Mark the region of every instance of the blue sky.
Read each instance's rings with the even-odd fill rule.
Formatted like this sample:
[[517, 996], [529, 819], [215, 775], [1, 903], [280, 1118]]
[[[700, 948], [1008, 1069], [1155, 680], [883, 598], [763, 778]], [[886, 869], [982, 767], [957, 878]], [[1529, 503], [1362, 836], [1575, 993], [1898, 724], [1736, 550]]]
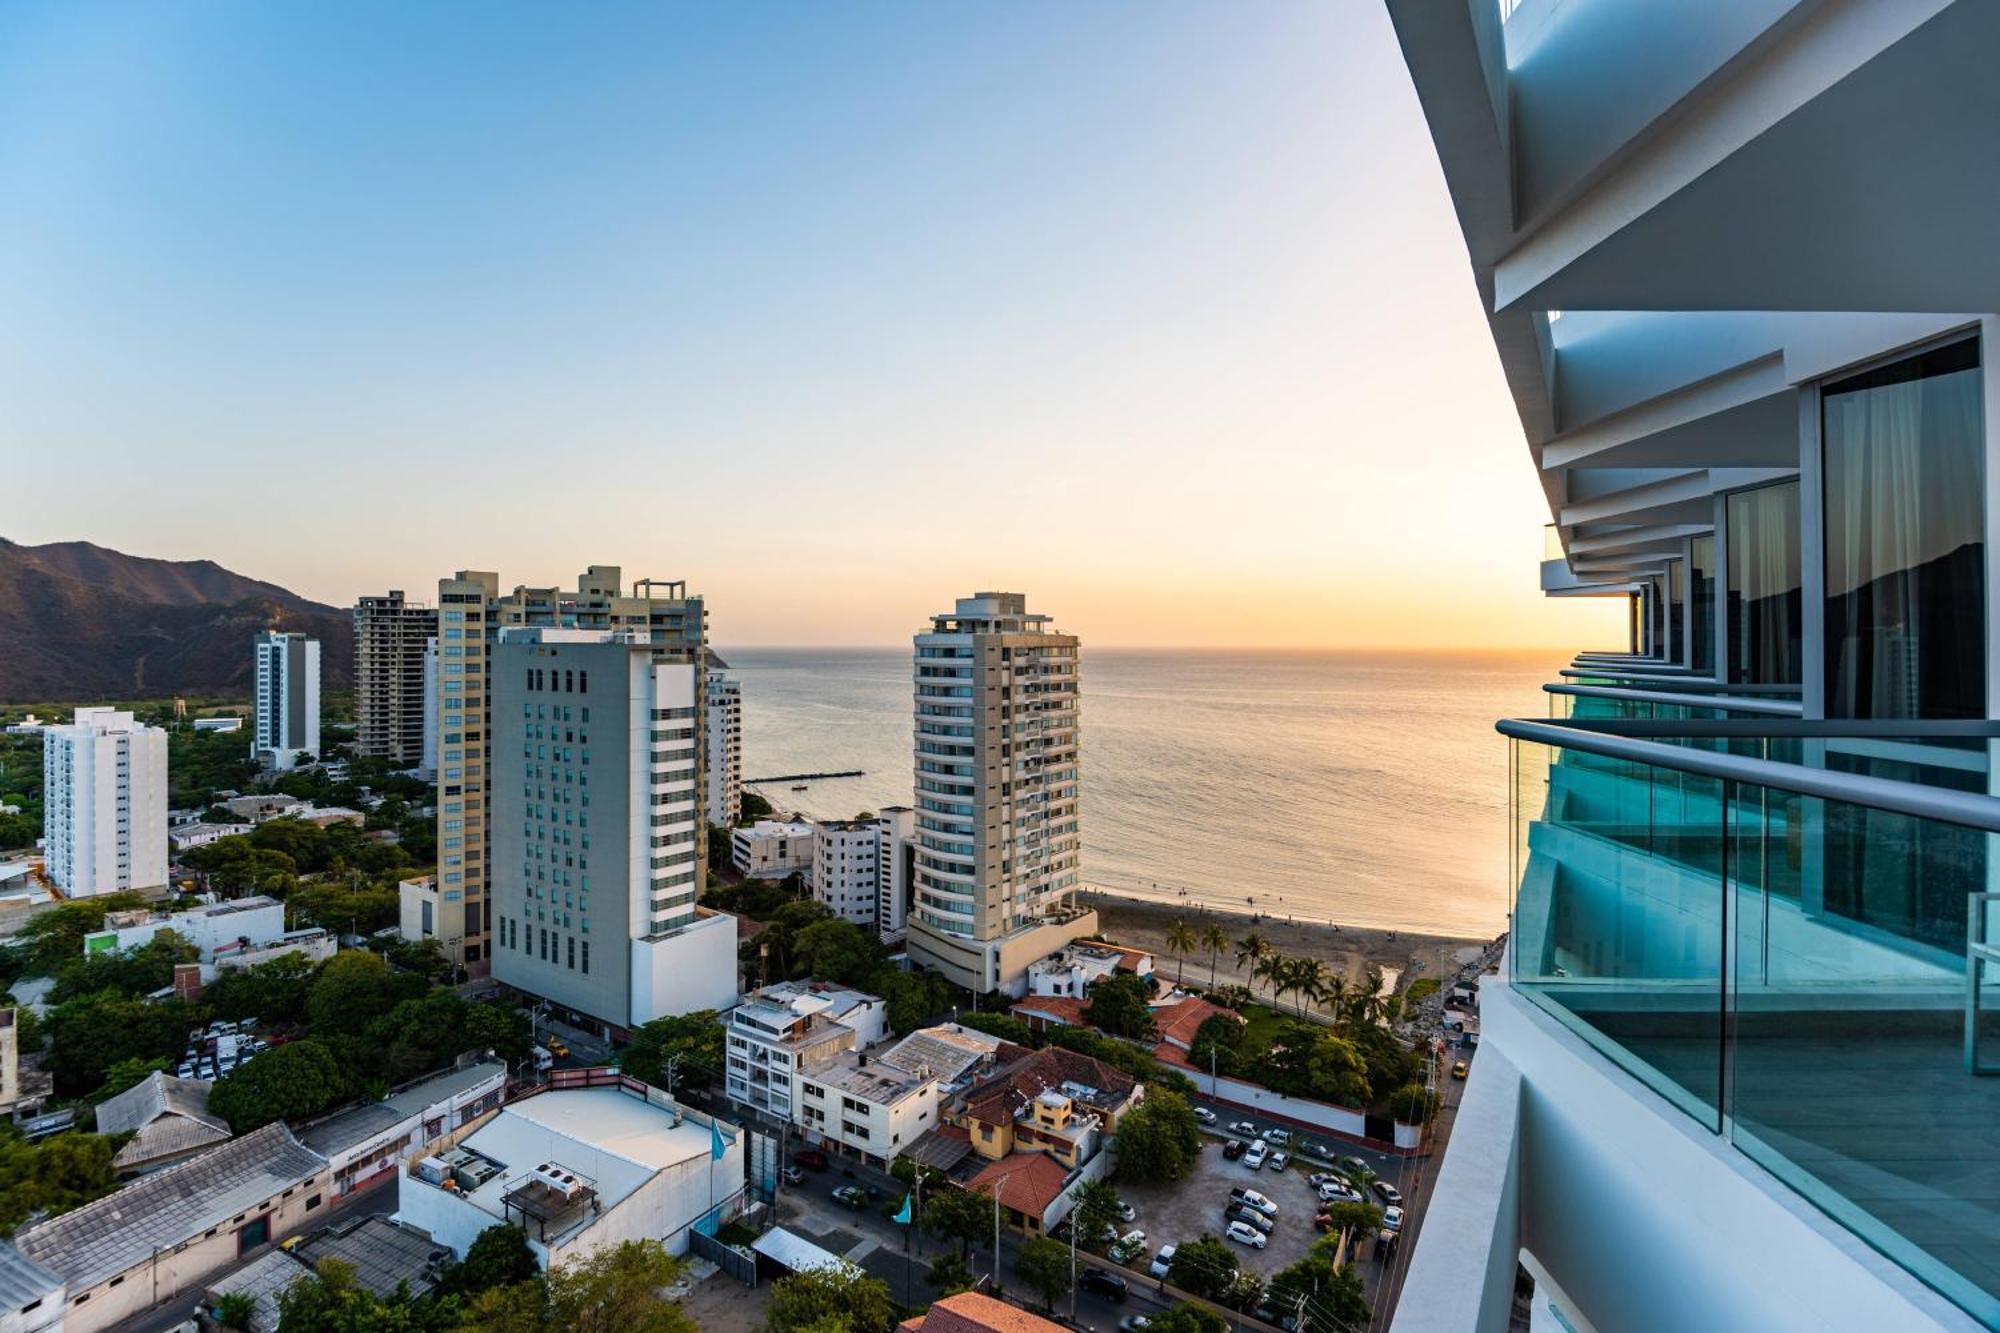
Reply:
[[[7, 504], [0, 533], [26, 542], [82, 537], [138, 553], [220, 561], [334, 603], [470, 565], [548, 583], [599, 560], [705, 589], [721, 642], [892, 642], [973, 584], [1021, 587], [1092, 642], [1366, 644], [1588, 640], [1599, 619], [1532, 594], [1541, 503], [1483, 326], [1442, 182], [1384, 13], [1368, 0], [1310, 4], [543, 5], [45, 4], [0, 10], [0, 449], [18, 496], [83, 488], [88, 503]], [[1396, 507], [1415, 489], [1434, 495], [1422, 533]]]

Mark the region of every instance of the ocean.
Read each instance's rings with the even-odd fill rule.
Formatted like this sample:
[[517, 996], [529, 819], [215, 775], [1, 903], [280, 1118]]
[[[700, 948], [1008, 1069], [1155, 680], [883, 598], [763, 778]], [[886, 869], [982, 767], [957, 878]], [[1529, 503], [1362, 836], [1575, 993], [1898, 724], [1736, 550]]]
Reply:
[[[1088, 649], [1082, 657], [1081, 809], [1084, 881], [1143, 899], [1200, 900], [1213, 907], [1424, 933], [1489, 937], [1504, 928], [1507, 900], [1507, 749], [1492, 725], [1501, 716], [1546, 716], [1543, 685], [1565, 663], [1555, 654], [1475, 656]], [[911, 801], [911, 662], [909, 650], [717, 649], [742, 681], [744, 776], [861, 769], [862, 777], [756, 787], [778, 809], [836, 818]]]

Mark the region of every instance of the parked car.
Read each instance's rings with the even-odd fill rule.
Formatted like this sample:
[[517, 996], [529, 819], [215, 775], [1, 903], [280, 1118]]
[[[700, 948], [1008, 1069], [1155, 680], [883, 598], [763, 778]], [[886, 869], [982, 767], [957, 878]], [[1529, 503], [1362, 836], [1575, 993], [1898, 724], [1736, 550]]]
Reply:
[[1266, 1234], [1273, 1230], [1274, 1224], [1272, 1220], [1257, 1210], [1245, 1204], [1239, 1204], [1226, 1209], [1224, 1216], [1225, 1222], [1247, 1224]]
[[1276, 1146], [1289, 1146], [1290, 1136], [1287, 1130], [1280, 1128], [1272, 1128], [1264, 1131], [1262, 1136], [1265, 1141]]
[[1136, 1212], [1133, 1206], [1128, 1202], [1121, 1200], [1118, 1205], [1117, 1212], [1118, 1219], [1122, 1222], [1132, 1222], [1136, 1220]]
[[828, 1167], [828, 1160], [824, 1152], [816, 1149], [805, 1149], [793, 1153], [793, 1161], [799, 1166], [812, 1171], [825, 1171]]
[[1246, 1120], [1239, 1120], [1230, 1124], [1228, 1128], [1231, 1133], [1252, 1137], [1257, 1136], [1257, 1130], [1255, 1124]]
[[571, 1055], [571, 1049], [558, 1037], [552, 1035], [545, 1044], [552, 1055], [558, 1058], [565, 1058]]
[[1387, 1181], [1377, 1179], [1372, 1186], [1374, 1194], [1386, 1204], [1400, 1205], [1403, 1201], [1403, 1197], [1395, 1186]]
[[1279, 1210], [1275, 1202], [1256, 1190], [1238, 1187], [1231, 1190], [1230, 1198], [1232, 1203], [1245, 1203], [1270, 1217], [1275, 1217]]
[[781, 1177], [786, 1184], [795, 1186], [801, 1184], [804, 1178], [804, 1173], [795, 1165], [786, 1165], [781, 1172]]
[[1242, 1165], [1253, 1170], [1261, 1169], [1265, 1162], [1267, 1154], [1266, 1145], [1260, 1140], [1251, 1142], [1241, 1159]]
[[1135, 1229], [1117, 1240], [1109, 1251], [1109, 1255], [1114, 1261], [1123, 1265], [1131, 1263], [1144, 1253], [1147, 1239], [1143, 1231]]
[[1248, 1146], [1245, 1141], [1238, 1139], [1230, 1139], [1223, 1148], [1223, 1156], [1225, 1160], [1234, 1161], [1242, 1157]]
[[1343, 1181], [1331, 1181], [1319, 1187], [1318, 1196], [1323, 1203], [1342, 1202], [1362, 1202], [1361, 1194]]
[[1171, 1243], [1161, 1247], [1153, 1260], [1149, 1270], [1151, 1276], [1164, 1279], [1170, 1271], [1173, 1259], [1177, 1251], [1177, 1245]]
[[1469, 1069], [1468, 1062], [1462, 1059], [1455, 1062], [1451, 1071], [1451, 1077], [1462, 1081], [1468, 1077]]
[[1262, 1250], [1266, 1244], [1266, 1237], [1262, 1232], [1242, 1222], [1230, 1222], [1225, 1230], [1225, 1236], [1228, 1240]]
[[1384, 1209], [1382, 1221], [1383, 1229], [1393, 1232], [1400, 1232], [1404, 1223], [1404, 1212], [1401, 1207], [1391, 1206]]
[[1205, 1125], [1215, 1125], [1218, 1120], [1216, 1113], [1204, 1107], [1194, 1107], [1193, 1113], [1199, 1122]]
[[1103, 1269], [1092, 1267], [1084, 1270], [1079, 1279], [1079, 1286], [1118, 1303], [1123, 1303], [1128, 1297], [1128, 1284], [1124, 1279]]
[[1330, 1172], [1316, 1172], [1308, 1175], [1307, 1183], [1316, 1190], [1321, 1190], [1329, 1184], [1339, 1182], [1344, 1179]]
[[1287, 1168], [1290, 1158], [1287, 1152], [1281, 1150], [1271, 1154], [1267, 1165], [1271, 1171], [1282, 1171]]
[[1150, 1322], [1147, 1316], [1135, 1314], [1124, 1318], [1120, 1321], [1118, 1326], [1122, 1333], [1142, 1333], [1148, 1326]]
[[832, 1191], [833, 1199], [852, 1209], [863, 1208], [868, 1202], [868, 1194], [858, 1186], [839, 1186]]
[[1339, 1159], [1338, 1165], [1344, 1170], [1351, 1175], [1357, 1172], [1373, 1172], [1373, 1168], [1363, 1159], [1356, 1156], [1344, 1156]]

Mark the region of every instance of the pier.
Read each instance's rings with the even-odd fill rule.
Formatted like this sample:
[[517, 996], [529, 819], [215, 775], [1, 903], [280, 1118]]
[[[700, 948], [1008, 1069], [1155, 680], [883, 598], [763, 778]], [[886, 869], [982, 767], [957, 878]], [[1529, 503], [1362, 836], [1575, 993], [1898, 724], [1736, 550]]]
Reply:
[[756, 778], [747, 778], [742, 780], [744, 785], [750, 785], [857, 777], [866, 775], [864, 770], [851, 770], [849, 771], [802, 773], [796, 774]]

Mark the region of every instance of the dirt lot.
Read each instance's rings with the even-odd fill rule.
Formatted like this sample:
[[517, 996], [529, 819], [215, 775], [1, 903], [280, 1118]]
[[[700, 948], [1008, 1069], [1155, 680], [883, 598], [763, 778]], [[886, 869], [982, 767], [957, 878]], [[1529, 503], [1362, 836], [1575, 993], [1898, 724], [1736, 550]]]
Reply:
[[1221, 1237], [1224, 1229], [1223, 1209], [1233, 1187], [1257, 1189], [1280, 1207], [1265, 1250], [1230, 1243], [1242, 1267], [1268, 1277], [1299, 1259], [1319, 1234], [1312, 1226], [1319, 1202], [1305, 1175], [1316, 1168], [1297, 1163], [1280, 1174], [1266, 1168], [1255, 1172], [1222, 1157], [1222, 1140], [1208, 1138], [1193, 1176], [1174, 1185], [1151, 1187], [1120, 1186], [1120, 1194], [1137, 1212], [1136, 1226], [1148, 1234], [1149, 1255], [1133, 1265], [1143, 1272], [1161, 1245], [1196, 1239], [1206, 1233]]

